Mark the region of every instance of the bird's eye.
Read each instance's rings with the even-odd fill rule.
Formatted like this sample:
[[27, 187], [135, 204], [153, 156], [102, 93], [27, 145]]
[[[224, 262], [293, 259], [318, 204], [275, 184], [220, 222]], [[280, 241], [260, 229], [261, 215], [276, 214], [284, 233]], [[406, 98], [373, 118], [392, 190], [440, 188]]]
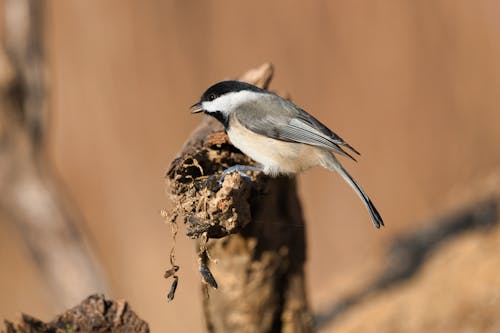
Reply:
[[210, 100], [208, 101], [212, 101], [216, 98], [215, 94], [210, 94], [208, 99]]

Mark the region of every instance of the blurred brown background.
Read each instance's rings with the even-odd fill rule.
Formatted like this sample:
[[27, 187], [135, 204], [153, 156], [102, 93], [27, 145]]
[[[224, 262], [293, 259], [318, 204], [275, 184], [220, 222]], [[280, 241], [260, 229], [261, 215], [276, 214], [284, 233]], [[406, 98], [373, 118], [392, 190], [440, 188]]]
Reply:
[[[306, 216], [309, 252], [308, 269], [310, 299], [314, 309], [319, 310], [365, 283], [370, 276], [379, 271], [386, 244], [397, 235], [422, 227], [430, 219], [495, 191], [500, 173], [500, 26], [498, 19], [500, 4], [496, 1], [272, 1], [233, 2], [223, 1], [48, 1], [44, 10], [46, 59], [48, 65], [50, 125], [47, 153], [83, 219], [90, 243], [104, 270], [112, 297], [127, 299], [140, 316], [149, 322], [153, 331], [199, 332], [203, 329], [198, 276], [193, 242], [180, 235], [177, 250], [181, 278], [175, 301], [167, 304], [165, 295], [170, 285], [162, 278], [171, 244], [170, 227], [164, 224], [158, 211], [169, 206], [162, 178], [170, 162], [201, 118], [190, 114], [188, 108], [208, 86], [219, 80], [234, 77], [268, 60], [276, 66], [272, 88], [289, 93], [295, 102], [328, 125], [363, 153], [357, 165], [346, 160], [344, 164], [370, 195], [387, 223], [384, 229], [375, 231], [361, 202], [337, 175], [315, 168], [298, 177]], [[0, 317], [13, 319], [20, 310], [48, 320], [58, 310], [52, 303], [15, 228], [0, 222]]]

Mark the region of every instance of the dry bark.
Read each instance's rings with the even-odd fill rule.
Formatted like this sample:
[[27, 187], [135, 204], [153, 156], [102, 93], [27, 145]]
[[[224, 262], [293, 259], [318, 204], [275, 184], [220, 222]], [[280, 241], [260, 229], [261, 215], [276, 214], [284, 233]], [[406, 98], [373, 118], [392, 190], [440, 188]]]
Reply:
[[40, 279], [43, 279], [51, 292], [51, 303], [63, 308], [73, 305], [91, 292], [104, 291], [105, 287], [98, 267], [86, 246], [82, 235], [76, 227], [76, 214], [68, 209], [68, 200], [61, 190], [56, 178], [43, 154], [46, 114], [46, 90], [41, 33], [42, 1], [30, 0], [6, 0], [4, 13], [5, 17], [5, 49], [0, 48], [0, 193], [0, 220], [14, 223], [39, 270]]
[[0, 332], [5, 333], [22, 333], [26, 332], [39, 333], [61, 333], [76, 332], [103, 333], [107, 332], [112, 333], [149, 333], [149, 328], [148, 324], [136, 315], [130, 308], [127, 302], [123, 300], [118, 300], [114, 301], [105, 299], [103, 295], [91, 295], [77, 306], [69, 310], [58, 316], [53, 320], [46, 323], [30, 316], [23, 314], [17, 324], [5, 320], [5, 329]]
[[[220, 124], [211, 118], [205, 118], [189, 139], [178, 158], [174, 160], [167, 175], [174, 207], [172, 219], [180, 215], [187, 228], [187, 236], [200, 239], [200, 272], [205, 283], [203, 305], [208, 331], [213, 332], [309, 332], [313, 330], [312, 316], [309, 311], [306, 293], [304, 266], [306, 258], [305, 235], [305, 225], [297, 192], [295, 178], [291, 177], [271, 178], [257, 172], [252, 172], [251, 182], [247, 182], [238, 173], [227, 175], [219, 187], [220, 172], [231, 165], [240, 164], [251, 165], [255, 163], [231, 145]], [[264, 65], [259, 68], [249, 72], [239, 79], [267, 88], [272, 76], [272, 66]], [[206, 288], [207, 284], [215, 288]]]

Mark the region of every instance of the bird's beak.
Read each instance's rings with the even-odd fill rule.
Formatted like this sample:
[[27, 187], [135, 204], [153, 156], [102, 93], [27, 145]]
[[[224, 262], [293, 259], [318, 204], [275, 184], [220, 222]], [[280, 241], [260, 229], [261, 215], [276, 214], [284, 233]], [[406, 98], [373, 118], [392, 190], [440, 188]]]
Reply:
[[196, 113], [198, 113], [204, 111], [202, 106], [200, 101], [199, 103], [198, 101], [198, 103], [196, 103], [190, 107], [191, 110], [193, 114]]

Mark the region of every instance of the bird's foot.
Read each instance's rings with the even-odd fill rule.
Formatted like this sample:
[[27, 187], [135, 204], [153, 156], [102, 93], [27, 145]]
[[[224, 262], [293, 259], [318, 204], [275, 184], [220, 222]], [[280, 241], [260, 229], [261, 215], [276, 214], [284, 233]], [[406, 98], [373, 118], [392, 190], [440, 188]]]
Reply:
[[246, 165], [235, 165], [226, 169], [222, 172], [222, 176], [219, 181], [219, 185], [222, 186], [222, 184], [225, 178], [225, 176], [231, 173], [236, 172], [242, 176], [247, 182], [251, 182], [251, 177], [244, 172], [247, 171], [263, 171], [263, 168], [259, 167], [252, 166]]

